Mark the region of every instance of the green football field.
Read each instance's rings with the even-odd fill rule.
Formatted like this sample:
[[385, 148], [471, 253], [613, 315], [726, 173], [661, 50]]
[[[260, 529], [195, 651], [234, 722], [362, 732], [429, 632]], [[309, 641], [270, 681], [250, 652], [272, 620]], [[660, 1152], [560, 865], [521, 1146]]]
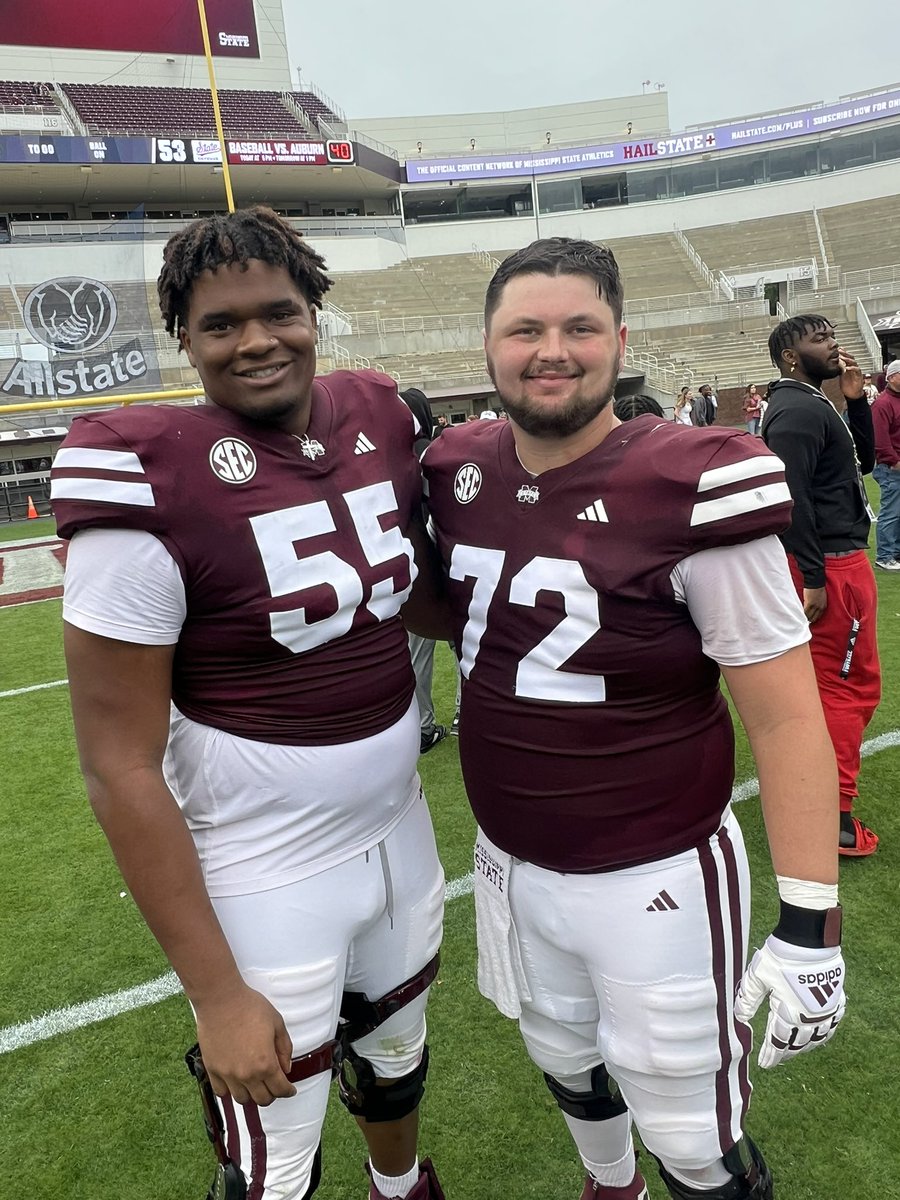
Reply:
[[[60, 602], [49, 601], [0, 609], [0, 728], [2, 732], [0, 882], [0, 1196], [12, 1200], [204, 1200], [212, 1166], [194, 1090], [181, 1058], [194, 1036], [187, 1004], [167, 977], [167, 966], [124, 887], [87, 804], [75, 758], [61, 645]], [[900, 1197], [900, 1005], [898, 997], [898, 781], [900, 777], [900, 707], [895, 680], [900, 664], [900, 579], [879, 572], [881, 647], [886, 696], [868, 731], [859, 812], [881, 834], [881, 847], [874, 859], [842, 863], [849, 1006], [845, 1021], [831, 1045], [766, 1074], [753, 1067], [755, 1089], [749, 1127], [775, 1172], [777, 1200], [889, 1200]], [[474, 915], [469, 880], [473, 826], [461, 782], [456, 741], [449, 738], [420, 762], [449, 886], [442, 965], [429, 1009], [432, 1066], [422, 1113], [422, 1149], [435, 1159], [449, 1200], [575, 1200], [584, 1179], [562, 1120], [537, 1071], [527, 1062], [515, 1027], [480, 997], [475, 986]], [[325, 1131], [322, 1200], [360, 1200], [367, 1195], [363, 1143], [352, 1121], [334, 1098]], [[772, 928], [777, 906], [757, 798], [736, 806], [751, 854], [755, 882], [754, 943]], [[449, 649], [439, 645], [435, 689], [438, 718], [449, 722], [453, 711], [454, 674]], [[53, 533], [43, 521], [0, 530], [0, 541]], [[755, 768], [740, 732], [736, 781], [752, 780]], [[654, 1200], [667, 1195], [645, 1155], [643, 1159]]]

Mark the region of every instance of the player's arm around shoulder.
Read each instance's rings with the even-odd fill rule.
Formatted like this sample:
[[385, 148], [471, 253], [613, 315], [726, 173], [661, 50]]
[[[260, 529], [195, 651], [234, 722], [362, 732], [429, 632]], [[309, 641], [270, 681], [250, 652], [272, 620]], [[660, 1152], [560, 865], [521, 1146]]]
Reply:
[[436, 640], [449, 640], [451, 636], [451, 621], [444, 574], [437, 548], [428, 534], [423, 517], [417, 514], [410, 523], [405, 532], [413, 547], [415, 564], [417, 572], [410, 596], [401, 609], [401, 618], [407, 630], [419, 636]]
[[210, 1077], [217, 1094], [231, 1093], [236, 1100], [268, 1104], [276, 1096], [294, 1094], [285, 1076], [292, 1048], [280, 1016], [264, 998], [244, 985], [210, 903], [191, 835], [163, 776], [162, 765], [168, 734], [174, 645], [141, 645], [103, 637], [66, 622], [64, 638], [76, 739], [89, 798], [137, 905], [182, 982], [196, 1012], [199, 1038]]

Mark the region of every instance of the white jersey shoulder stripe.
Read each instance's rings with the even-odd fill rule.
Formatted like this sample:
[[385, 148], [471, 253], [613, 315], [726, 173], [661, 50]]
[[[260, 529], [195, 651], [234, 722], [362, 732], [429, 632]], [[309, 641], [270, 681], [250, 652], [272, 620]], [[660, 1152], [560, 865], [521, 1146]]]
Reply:
[[53, 465], [58, 468], [98, 469], [126, 473], [145, 474], [137, 454], [129, 451], [73, 447], [63, 447], [56, 454]]
[[783, 472], [784, 466], [780, 459], [767, 455], [758, 455], [751, 458], [703, 472], [698, 483], [697, 491], [702, 492], [762, 475]]
[[153, 507], [155, 503], [152, 486], [148, 483], [81, 477], [51, 478], [51, 500], [84, 500], [143, 507]]
[[778, 482], [746, 490], [729, 496], [697, 503], [693, 507], [690, 525], [694, 527], [726, 519], [756, 510], [772, 507], [791, 500], [791, 495], [786, 483]]

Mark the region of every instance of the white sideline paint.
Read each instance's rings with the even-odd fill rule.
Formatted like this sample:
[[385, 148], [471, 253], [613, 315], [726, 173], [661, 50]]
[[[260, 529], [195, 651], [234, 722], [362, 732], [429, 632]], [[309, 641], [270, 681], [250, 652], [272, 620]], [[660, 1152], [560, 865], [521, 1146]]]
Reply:
[[68, 685], [68, 679], [54, 681], [0, 692], [0, 699], [18, 696], [42, 690], [50, 689]]
[[[125, 1012], [160, 1002], [181, 992], [180, 982], [172, 971], [144, 984], [76, 1005], [53, 1010], [30, 1020], [0, 1029], [0, 1055], [12, 1052], [34, 1043], [119, 1015]], [[889, 748], [900, 746], [900, 728], [866, 741], [861, 748], [862, 757], [868, 757]], [[446, 883], [445, 900], [451, 901], [472, 893], [475, 875], [471, 873]], [[732, 791], [732, 804], [745, 801], [758, 795], [758, 779], [752, 778], [737, 785]]]

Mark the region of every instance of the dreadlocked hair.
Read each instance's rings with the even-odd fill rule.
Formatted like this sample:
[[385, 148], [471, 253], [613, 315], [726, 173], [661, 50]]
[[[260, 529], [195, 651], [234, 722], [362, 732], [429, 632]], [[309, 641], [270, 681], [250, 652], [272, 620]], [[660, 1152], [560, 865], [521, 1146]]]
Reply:
[[808, 333], [831, 327], [832, 323], [828, 318], [817, 314], [803, 314], [788, 319], [782, 322], [773, 329], [768, 340], [768, 348], [772, 362], [778, 369], [783, 369], [781, 355], [787, 349], [791, 348]]
[[645, 415], [653, 415], [659, 417], [664, 417], [664, 413], [658, 402], [647, 394], [635, 394], [618, 397], [613, 404], [614, 415], [621, 421], [625, 422], [637, 417]]
[[310, 306], [321, 308], [324, 295], [333, 283], [324, 272], [325, 260], [289, 224], [268, 207], [255, 206], [228, 214], [211, 216], [194, 221], [169, 239], [164, 250], [164, 263], [157, 282], [160, 310], [168, 333], [174, 337], [186, 321], [192, 286], [202, 272], [237, 263], [246, 271], [249, 260], [256, 259], [274, 266], [283, 266]]

